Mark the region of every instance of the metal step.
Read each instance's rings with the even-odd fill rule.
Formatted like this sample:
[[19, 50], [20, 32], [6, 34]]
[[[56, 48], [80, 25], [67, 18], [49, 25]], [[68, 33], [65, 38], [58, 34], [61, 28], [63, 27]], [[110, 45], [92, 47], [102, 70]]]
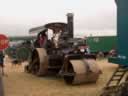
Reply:
[[116, 92], [116, 90], [124, 76], [128, 70], [128, 68], [126, 67], [119, 66], [115, 71], [110, 79], [107, 83], [104, 89], [103, 90], [102, 94], [99, 95], [102, 96], [111, 96], [109, 95], [105, 95], [107, 94], [111, 94], [112, 92]]
[[[107, 86], [108, 86], [112, 83], [110, 82], [116, 81], [117, 82], [115, 86], [117, 86], [120, 82], [124, 76], [127, 70], [126, 71], [125, 67], [123, 67], [119, 66], [115, 71], [110, 79], [106, 85]], [[117, 78], [118, 76], [118, 80]], [[120, 74], [119, 75], [119, 73], [120, 73]], [[116, 77], [116, 78], [115, 79], [115, 77]]]
[[118, 77], [122, 76], [123, 75], [116, 74], [116, 75], [113, 76]]

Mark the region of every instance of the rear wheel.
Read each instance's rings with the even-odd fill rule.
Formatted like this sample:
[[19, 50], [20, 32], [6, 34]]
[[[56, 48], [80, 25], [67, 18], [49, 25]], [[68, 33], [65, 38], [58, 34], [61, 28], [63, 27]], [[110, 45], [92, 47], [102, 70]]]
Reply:
[[28, 71], [34, 74], [39, 76], [44, 75], [48, 74], [47, 73], [48, 65], [48, 59], [46, 51], [44, 48], [38, 48], [34, 50], [33, 50], [30, 62], [29, 61]]

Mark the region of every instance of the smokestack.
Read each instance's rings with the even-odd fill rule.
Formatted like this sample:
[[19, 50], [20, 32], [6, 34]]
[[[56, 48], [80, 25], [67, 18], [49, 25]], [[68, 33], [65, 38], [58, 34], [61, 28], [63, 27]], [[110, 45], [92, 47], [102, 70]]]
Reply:
[[74, 30], [72, 29], [74, 29], [73, 24], [73, 18], [74, 14], [72, 13], [68, 13], [67, 16], [67, 24], [68, 22], [67, 26], [69, 37], [69, 38], [73, 38], [73, 36]]

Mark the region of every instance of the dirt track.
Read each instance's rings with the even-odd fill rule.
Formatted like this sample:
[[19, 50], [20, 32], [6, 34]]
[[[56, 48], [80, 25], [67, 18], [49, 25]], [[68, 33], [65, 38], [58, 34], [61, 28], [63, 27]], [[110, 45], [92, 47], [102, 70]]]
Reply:
[[6, 60], [6, 66], [5, 71], [8, 76], [5, 76], [3, 77], [4, 83], [5, 96], [99, 96], [101, 90], [108, 80], [117, 66], [117, 65], [112, 64], [108, 63], [107, 64], [107, 60], [98, 60], [97, 62], [102, 70], [103, 72], [103, 73], [100, 77], [96, 84], [88, 84], [73, 86], [69, 85], [71, 86], [65, 84], [62, 78], [54, 77], [40, 77], [40, 78], [24, 72], [23, 64], [22, 66], [12, 66], [10, 62], [10, 60]]

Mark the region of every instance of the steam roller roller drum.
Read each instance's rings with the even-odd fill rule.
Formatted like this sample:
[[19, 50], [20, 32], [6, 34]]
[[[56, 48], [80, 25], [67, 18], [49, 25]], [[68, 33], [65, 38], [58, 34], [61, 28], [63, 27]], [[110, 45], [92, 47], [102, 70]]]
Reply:
[[73, 59], [71, 60], [70, 60], [66, 63], [68, 63], [66, 67], [66, 72], [64, 73], [68, 73], [64, 75], [64, 81], [68, 84], [77, 84], [86, 83], [90, 83], [94, 82], [94, 83], [96, 82], [98, 78], [100, 73], [101, 73], [101, 71], [97, 64], [96, 65], [96, 61], [92, 59], [76, 59], [78, 60]]

